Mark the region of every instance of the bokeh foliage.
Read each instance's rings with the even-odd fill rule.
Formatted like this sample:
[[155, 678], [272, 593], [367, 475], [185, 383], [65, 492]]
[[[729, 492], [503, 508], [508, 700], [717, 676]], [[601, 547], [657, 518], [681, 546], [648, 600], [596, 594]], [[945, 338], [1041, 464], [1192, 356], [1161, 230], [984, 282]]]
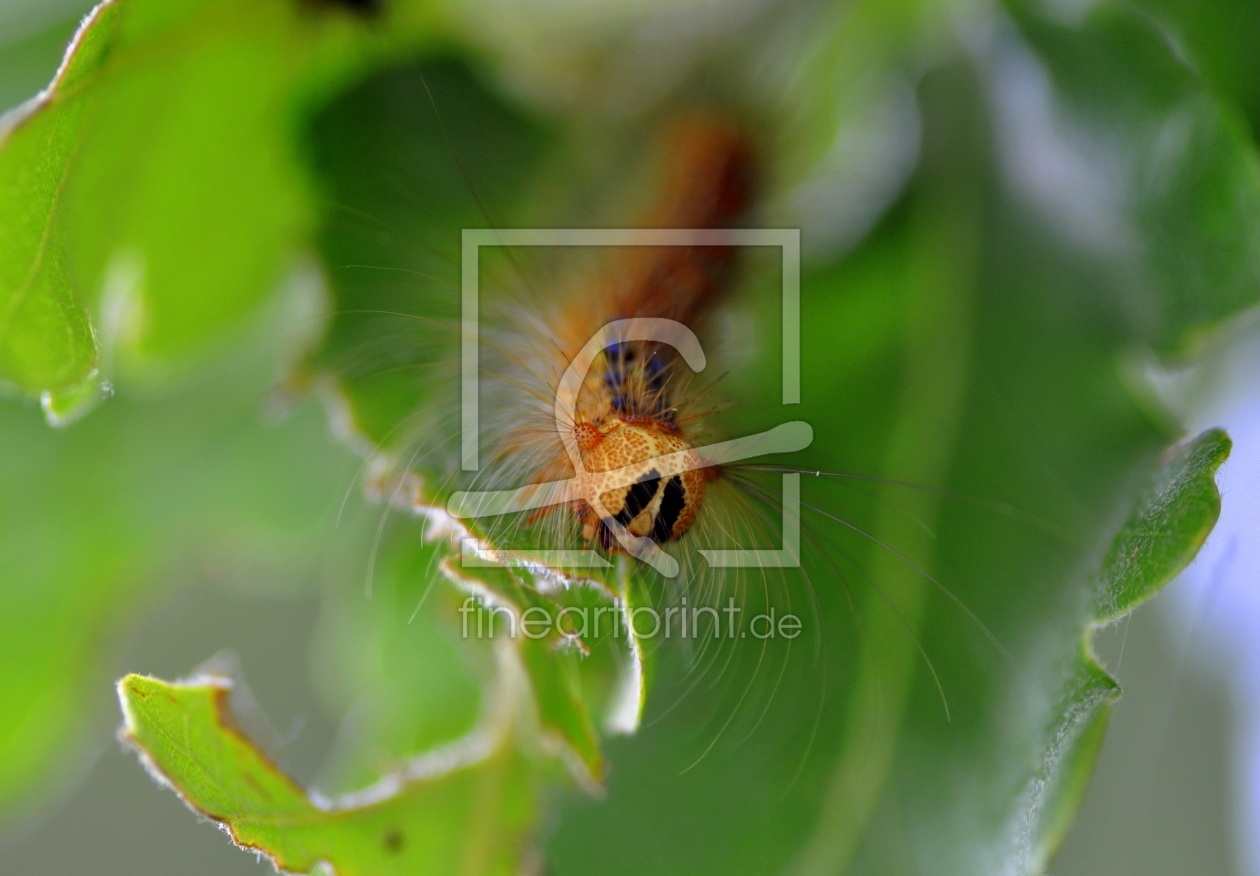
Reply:
[[[795, 607], [809, 627], [802, 641], [686, 647], [621, 641], [470, 643], [454, 636], [464, 593], [507, 606], [665, 602], [679, 595], [638, 571], [560, 592], [528, 573], [458, 569], [420, 527], [398, 520], [371, 551], [375, 595], [319, 649], [330, 700], [367, 702], [369, 715], [330, 795], [380, 783], [371, 801], [342, 797], [343, 809], [297, 788], [234, 728], [223, 679], [172, 685], [132, 676], [121, 683], [129, 739], [188, 802], [294, 872], [509, 872], [541, 853], [556, 873], [853, 872], [1040, 872], [1072, 819], [1118, 687], [1089, 655], [1088, 632], [1145, 600], [1194, 556], [1219, 510], [1212, 477], [1229, 440], [1209, 432], [1162, 461], [1178, 433], [1142, 390], [1141, 355], [1180, 355], [1211, 339], [1212, 328], [1260, 298], [1260, 189], [1254, 134], [1260, 75], [1231, 3], [1150, 2], [1146, 11], [1106, 2], [1070, 14], [1023, 3], [855, 4], [842, 13], [819, 10], [786, 75], [764, 82], [747, 73], [800, 27], [772, 7], [722, 45], [687, 45], [695, 64], [656, 100], [686, 102], [720, 73], [752, 117], [774, 120], [766, 224], [797, 223], [792, 191], [825, 187], [817, 173], [837, 156], [889, 181], [856, 233], [807, 223], [801, 409], [778, 405], [777, 288], [756, 275], [731, 305], [752, 341], [730, 360], [719, 427], [732, 437], [794, 418], [811, 422], [819, 439], [791, 464], [922, 484], [806, 480], [808, 562], [775, 592], [740, 589], [745, 610]], [[281, 568], [299, 568], [323, 538], [356, 460], [324, 441], [320, 415], [305, 407], [278, 432], [257, 424], [256, 403], [281, 371], [284, 393], [323, 393], [339, 437], [374, 463], [366, 480], [384, 504], [438, 503], [453, 483], [440, 422], [417, 420], [454, 392], [453, 337], [436, 325], [457, 315], [459, 229], [489, 224], [554, 225], [594, 211], [600, 187], [645, 140], [639, 114], [610, 114], [597, 89], [556, 90], [592, 54], [540, 26], [514, 33], [479, 9], [387, 4], [113, 0], [95, 13], [52, 91], [12, 119], [0, 150], [0, 370], [19, 393], [40, 394], [53, 423], [77, 418], [117, 381], [121, 397], [62, 432], [43, 431], [28, 408], [5, 411], [4, 647], [10, 654], [0, 734], [0, 800], [27, 794], [66, 752], [101, 635], [143, 597], [142, 582], [175, 558], [242, 546]], [[610, 736], [608, 718], [627, 688], [647, 695], [634, 735]], [[633, 16], [583, 35], [611, 58], [631, 42]], [[277, 308], [274, 290], [287, 269], [304, 315]], [[885, 132], [883, 148], [848, 155], [841, 147], [874, 128]], [[327, 599], [351, 606], [361, 583], [351, 575], [330, 584]], [[907, 93], [908, 126], [871, 124]], [[890, 164], [902, 138], [914, 139], [913, 173]], [[331, 300], [326, 327], [309, 308], [325, 284]]]

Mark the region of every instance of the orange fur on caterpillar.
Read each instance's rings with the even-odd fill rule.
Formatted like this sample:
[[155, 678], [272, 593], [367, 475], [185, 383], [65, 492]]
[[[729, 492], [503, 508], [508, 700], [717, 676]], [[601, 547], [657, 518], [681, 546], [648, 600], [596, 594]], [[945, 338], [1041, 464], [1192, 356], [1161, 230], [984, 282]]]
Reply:
[[[703, 506], [706, 484], [718, 475], [717, 467], [706, 467], [692, 448], [701, 413], [687, 391], [689, 378], [672, 346], [656, 341], [628, 340], [614, 336], [589, 369], [574, 402], [573, 422], [556, 424], [571, 431], [583, 464], [575, 485], [581, 496], [599, 496], [602, 516], [585, 499], [569, 503], [585, 538], [610, 553], [621, 550], [614, 531], [622, 527], [631, 534], [661, 544], [678, 539], [691, 528]], [[733, 246], [687, 245], [627, 248], [567, 301], [561, 318], [549, 321], [557, 371], [565, 369], [592, 338], [614, 321], [639, 318], [671, 320], [695, 331], [732, 285], [737, 252]], [[755, 171], [751, 141], [731, 121], [715, 115], [694, 113], [674, 123], [665, 138], [662, 193], [645, 226], [701, 230], [729, 227], [746, 214], [753, 200]], [[557, 447], [556, 457], [540, 466], [535, 482], [552, 481], [571, 470], [569, 458]], [[608, 473], [620, 469], [620, 485], [611, 484]]]
[[[588, 286], [574, 293], [554, 327], [561, 350], [571, 358], [606, 323], [616, 319], [641, 317], [672, 319], [697, 330], [711, 308], [730, 288], [737, 250], [729, 246], [686, 245], [638, 247], [607, 264]], [[659, 201], [640, 224], [642, 228], [704, 229], [729, 228], [747, 214], [755, 198], [757, 176], [754, 145], [733, 121], [715, 114], [696, 111], [675, 121], [662, 137], [663, 166]]]

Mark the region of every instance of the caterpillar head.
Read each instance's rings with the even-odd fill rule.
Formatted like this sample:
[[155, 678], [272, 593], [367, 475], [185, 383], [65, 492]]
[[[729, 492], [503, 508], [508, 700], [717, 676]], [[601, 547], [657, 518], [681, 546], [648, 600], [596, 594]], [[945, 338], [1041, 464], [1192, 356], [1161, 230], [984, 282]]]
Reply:
[[[660, 544], [679, 538], [692, 526], [703, 503], [706, 485], [712, 474], [701, 466], [699, 457], [673, 424], [642, 416], [614, 417], [603, 423], [579, 423], [573, 431], [586, 471], [579, 475], [579, 487], [584, 495], [597, 494], [609, 517], [600, 520], [586, 500], [575, 503], [574, 512], [583, 526], [583, 536], [588, 540], [596, 539], [606, 551], [616, 552], [620, 549], [609, 525], [614, 519], [632, 533]], [[634, 479], [629, 485], [617, 485], [624, 477], [614, 480], [609, 473], [622, 469]]]

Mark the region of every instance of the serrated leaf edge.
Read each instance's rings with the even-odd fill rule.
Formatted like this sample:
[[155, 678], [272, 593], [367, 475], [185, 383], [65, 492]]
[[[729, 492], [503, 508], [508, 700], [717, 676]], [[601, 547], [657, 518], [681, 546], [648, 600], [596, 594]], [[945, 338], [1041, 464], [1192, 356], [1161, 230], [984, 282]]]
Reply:
[[[1101, 604], [1083, 629], [1073, 669], [1062, 689], [1059, 702], [1069, 704], [1053, 712], [1060, 717], [1049, 735], [1049, 745], [1040, 758], [1034, 779], [1021, 796], [1017, 872], [1040, 873], [1057, 852], [1080, 805], [1095, 766], [1110, 715], [1122, 692], [1119, 682], [1100, 663], [1092, 646], [1095, 631], [1122, 619], [1161, 590], [1190, 564], [1214, 527], [1220, 508], [1220, 492], [1214, 476], [1229, 454], [1231, 443], [1222, 429], [1209, 429], [1187, 442], [1169, 448], [1162, 461], [1166, 467], [1181, 456], [1191, 459], [1211, 443], [1218, 444], [1214, 454], [1203, 462], [1188, 482], [1208, 480], [1215, 507], [1209, 522], [1192, 536], [1177, 560], [1146, 593], [1105, 613]], [[1117, 530], [1112, 541], [1117, 541], [1166, 469], [1161, 469], [1135, 499], [1130, 514]]]
[[[631, 623], [628, 591], [616, 592], [600, 581], [584, 576], [575, 576], [532, 557], [528, 553], [497, 548], [486, 537], [477, 535], [440, 505], [433, 504], [427, 499], [423, 477], [402, 463], [397, 455], [380, 449], [358, 426], [345, 386], [335, 373], [321, 371], [310, 378], [311, 387], [324, 406], [334, 437], [366, 460], [365, 491], [370, 498], [427, 520], [425, 538], [430, 542], [445, 541], [458, 557], [466, 538], [476, 544], [479, 558], [497, 563], [503, 568], [522, 567], [547, 586], [533, 586], [535, 591], [545, 596], [560, 588], [584, 587], [597, 591], [616, 606], [629, 633], [626, 638], [630, 669], [622, 679], [622, 689], [613, 698], [615, 705], [603, 721], [605, 731], [616, 736], [636, 733], [641, 724], [646, 698], [646, 674], [642, 647]], [[493, 591], [488, 585], [474, 593], [467, 588], [467, 582], [480, 579], [463, 569], [457, 577], [444, 573], [458, 588], [479, 596]]]
[[[406, 793], [409, 786], [476, 766], [489, 760], [511, 743], [521, 715], [520, 693], [525, 682], [521, 675], [523, 668], [507, 646], [499, 644], [496, 648], [497, 680], [482, 718], [476, 727], [460, 738], [413, 757], [406, 765], [363, 789], [331, 798], [303, 788], [282, 769], [246, 734], [238, 728], [232, 717], [229, 697], [234, 687], [233, 679], [214, 675], [199, 675], [169, 683], [149, 676], [131, 673], [118, 681], [116, 688], [124, 721], [118, 732], [119, 741], [136, 753], [144, 769], [155, 782], [171, 790], [189, 809], [219, 826], [237, 847], [265, 856], [280, 872], [282, 862], [266, 848], [241, 839], [230, 818], [205, 810], [190, 799], [171, 776], [166, 773], [138, 738], [138, 722], [131, 705], [128, 685], [138, 679], [170, 687], [205, 688], [212, 692], [216, 720], [220, 728], [252, 751], [275, 774], [289, 783], [293, 791], [322, 813], [348, 813], [380, 805]], [[329, 862], [321, 862], [331, 873], [336, 871]]]

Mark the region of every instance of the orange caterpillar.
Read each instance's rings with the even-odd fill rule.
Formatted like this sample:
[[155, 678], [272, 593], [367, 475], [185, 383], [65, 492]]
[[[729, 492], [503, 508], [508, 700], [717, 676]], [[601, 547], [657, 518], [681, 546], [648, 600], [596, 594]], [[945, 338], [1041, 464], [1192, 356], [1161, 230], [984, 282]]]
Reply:
[[[583, 537], [611, 553], [621, 550], [611, 528], [614, 521], [635, 536], [648, 538], [659, 545], [679, 538], [691, 528], [703, 505], [707, 484], [718, 475], [717, 466], [703, 467], [691, 451], [694, 427], [699, 417], [686, 393], [677, 352], [666, 343], [614, 339], [589, 370], [576, 399], [574, 422], [566, 423], [586, 470], [578, 475], [578, 493], [597, 496], [609, 516], [601, 518], [586, 500], [571, 501], [568, 506], [581, 525]], [[567, 367], [596, 333], [612, 321], [636, 318], [668, 319], [695, 331], [733, 283], [737, 250], [732, 246], [679, 245], [636, 248], [605, 267], [600, 280], [550, 324], [557, 371]], [[663, 195], [645, 227], [707, 230], [734, 226], [747, 214], [755, 194], [755, 154], [750, 140], [726, 119], [697, 114], [676, 122], [666, 137]], [[557, 447], [553, 458], [538, 465], [537, 483], [562, 478], [571, 469], [563, 448]], [[634, 478], [631, 484], [603, 489], [604, 473], [620, 469]], [[659, 458], [677, 453], [686, 464], [662, 465]], [[534, 521], [555, 507], [535, 513]]]

